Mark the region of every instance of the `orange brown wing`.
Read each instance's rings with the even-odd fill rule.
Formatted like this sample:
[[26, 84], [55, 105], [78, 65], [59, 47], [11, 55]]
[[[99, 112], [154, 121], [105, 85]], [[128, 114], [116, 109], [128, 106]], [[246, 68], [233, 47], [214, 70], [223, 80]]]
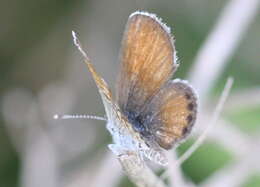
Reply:
[[121, 67], [117, 84], [117, 101], [119, 106], [123, 113], [127, 116], [131, 115], [136, 117], [142, 110], [143, 106], [151, 100], [151, 99], [170, 78], [177, 67], [173, 40], [170, 35], [170, 31], [155, 15], [146, 13], [136, 12], [131, 15], [128, 20], [123, 38], [120, 59], [121, 63]]
[[176, 80], [172, 81], [169, 81], [160, 91], [146, 107], [142, 114], [141, 118], [144, 119], [143, 122], [145, 128], [149, 129], [153, 141], [158, 143], [162, 148], [166, 149], [170, 149], [176, 143], [186, 137], [189, 133], [195, 121], [197, 114], [197, 99], [196, 95], [193, 90], [186, 81]]

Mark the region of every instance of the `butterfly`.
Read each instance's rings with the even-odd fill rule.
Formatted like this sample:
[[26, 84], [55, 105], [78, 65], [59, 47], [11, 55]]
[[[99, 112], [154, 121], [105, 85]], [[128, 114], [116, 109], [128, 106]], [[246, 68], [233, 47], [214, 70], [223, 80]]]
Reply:
[[119, 155], [126, 152], [138, 152], [141, 159], [147, 158], [159, 164], [163, 165], [167, 165], [167, 158], [165, 157], [164, 150], [168, 150], [174, 147], [189, 134], [195, 122], [197, 114], [197, 97], [195, 91], [186, 81], [178, 79], [172, 80], [170, 79], [178, 67], [176, 52], [173, 39], [170, 33], [170, 29], [155, 15], [150, 13], [137, 11], [131, 14], [128, 19], [122, 41], [119, 60], [121, 64], [116, 84], [116, 97], [114, 98], [105, 80], [98, 74], [85, 53], [82, 48], [80, 43], [74, 32], [74, 42], [85, 58], [85, 61], [97, 86], [103, 102], [107, 118], [107, 128], [111, 134], [114, 142], [108, 146], [115, 154]]

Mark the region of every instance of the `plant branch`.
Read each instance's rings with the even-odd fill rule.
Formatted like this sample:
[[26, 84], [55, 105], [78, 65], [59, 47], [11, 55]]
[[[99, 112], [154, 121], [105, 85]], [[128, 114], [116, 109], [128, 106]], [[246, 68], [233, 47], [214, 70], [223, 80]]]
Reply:
[[213, 28], [207, 39], [198, 52], [193, 66], [190, 73], [189, 80], [191, 80], [191, 83], [198, 91], [200, 98], [204, 99], [208, 93], [215, 84], [216, 81], [223, 71], [229, 59], [232, 55], [237, 47], [243, 36], [245, 32], [249, 27], [254, 18], [258, 11], [259, 5], [260, 0], [230, 0], [221, 14], [216, 24]]

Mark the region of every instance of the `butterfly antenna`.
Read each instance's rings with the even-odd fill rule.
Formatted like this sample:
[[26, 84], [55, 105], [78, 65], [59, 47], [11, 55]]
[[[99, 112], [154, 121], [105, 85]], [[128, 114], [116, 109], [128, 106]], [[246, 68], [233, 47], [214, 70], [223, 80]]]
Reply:
[[55, 119], [63, 119], [61, 120], [66, 119], [90, 119], [97, 120], [106, 121], [108, 120], [104, 117], [97, 116], [91, 115], [70, 115], [64, 114], [66, 115], [60, 115], [56, 114], [52, 117]]
[[[192, 155], [199, 147], [204, 141], [206, 138], [209, 132], [217, 122], [217, 121], [219, 118], [220, 114], [223, 109], [224, 104], [228, 97], [234, 81], [232, 77], [229, 77], [226, 82], [225, 86], [218, 102], [216, 107], [209, 124], [192, 146], [176, 161], [173, 167], [178, 167]], [[168, 169], [167, 169], [161, 174], [160, 178], [165, 179], [168, 175]]]

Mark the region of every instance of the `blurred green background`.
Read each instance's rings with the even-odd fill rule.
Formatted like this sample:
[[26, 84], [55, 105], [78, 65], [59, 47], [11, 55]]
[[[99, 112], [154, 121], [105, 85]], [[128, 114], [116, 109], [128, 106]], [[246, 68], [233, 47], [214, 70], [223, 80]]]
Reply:
[[[26, 134], [31, 125], [40, 126], [53, 137], [57, 138], [57, 158], [62, 178], [66, 178], [82, 167], [82, 163], [88, 163], [88, 160], [101, 154], [106, 148], [106, 144], [112, 140], [101, 122], [90, 122], [97, 124], [92, 132], [97, 132], [96, 136], [92, 136], [87, 126], [93, 125], [85, 121], [77, 122], [58, 122], [54, 127], [50, 124], [51, 114], [60, 113], [82, 113], [103, 115], [104, 111], [95, 86], [72, 43], [71, 30], [78, 32], [82, 41], [98, 71], [105, 77], [112, 88], [116, 77], [115, 70], [118, 66], [117, 58], [122, 35], [127, 18], [133, 11], [142, 9], [155, 13], [172, 29], [175, 37], [179, 60], [181, 65], [175, 76], [184, 79], [187, 75], [198, 51], [214, 25], [221, 11], [226, 4], [226, 0], [213, 1], [205, 0], [184, 1], [127, 0], [73, 0], [28, 0], [24, 1], [15, 0], [1, 2], [0, 11], [1, 18], [0, 41], [0, 102], [1, 106], [0, 127], [0, 187], [11, 187], [22, 186], [25, 148], [24, 144], [34, 142]], [[260, 95], [257, 102], [243, 106], [243, 100], [248, 100], [247, 93], [259, 93], [260, 77], [260, 54], [260, 16], [259, 12], [250, 25], [226, 66], [210, 95], [207, 105], [212, 111], [228, 76], [233, 76], [235, 81], [232, 91], [233, 95], [245, 94], [242, 100], [238, 100], [229, 108], [224, 110], [223, 119], [251, 140], [260, 141], [259, 135], [260, 129]], [[183, 165], [184, 174], [187, 178], [199, 185], [219, 169], [237, 160], [232, 151], [213, 140], [209, 140], [193, 155]], [[31, 100], [39, 106], [43, 103], [43, 108], [37, 109], [37, 124], [31, 123], [29, 127], [24, 117], [23, 112], [27, 113]], [[241, 186], [247, 187], [255, 187], [260, 186], [260, 170], [251, 170]], [[178, 152], [182, 154], [193, 141], [193, 139], [180, 146]], [[9, 107], [10, 99], [12, 95], [19, 100]], [[131, 186], [130, 181], [123, 181], [120, 186]], [[260, 154], [257, 150], [251, 150], [253, 154]], [[65, 94], [60, 101], [60, 94]], [[242, 103], [239, 107], [234, 104]], [[23, 94], [20, 100], [19, 93]], [[45, 101], [52, 103], [47, 105]], [[84, 146], [85, 142], [90, 146]], [[67, 142], [63, 142], [64, 137]], [[58, 91], [54, 90], [59, 87]], [[32, 117], [33, 113], [28, 116]]]

